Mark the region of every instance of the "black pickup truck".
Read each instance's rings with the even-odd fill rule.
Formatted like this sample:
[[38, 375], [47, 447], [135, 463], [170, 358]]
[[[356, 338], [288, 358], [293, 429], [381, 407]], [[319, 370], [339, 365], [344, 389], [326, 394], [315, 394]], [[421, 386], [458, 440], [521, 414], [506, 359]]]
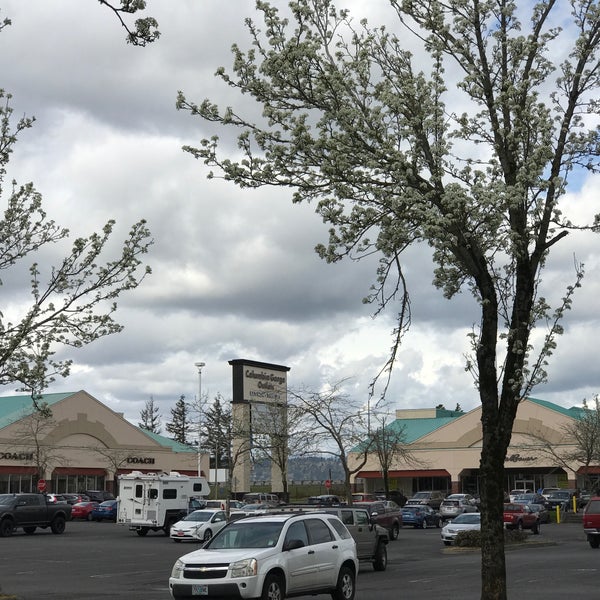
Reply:
[[0, 537], [10, 536], [16, 528], [22, 528], [26, 534], [30, 535], [34, 533], [37, 527], [44, 528], [50, 527], [53, 534], [61, 534], [65, 531], [66, 523], [71, 517], [71, 504], [48, 504], [45, 495], [40, 493], [16, 493], [14, 494], [0, 494]]

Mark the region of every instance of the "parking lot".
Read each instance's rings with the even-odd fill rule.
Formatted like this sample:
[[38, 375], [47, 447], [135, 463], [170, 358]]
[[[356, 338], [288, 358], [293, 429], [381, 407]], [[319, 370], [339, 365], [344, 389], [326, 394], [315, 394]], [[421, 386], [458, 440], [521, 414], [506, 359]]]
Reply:
[[[54, 535], [47, 530], [27, 536], [18, 530], [12, 537], [0, 539], [0, 584], [2, 593], [15, 595], [21, 600], [115, 600], [169, 600], [168, 579], [172, 565], [177, 557], [196, 548], [195, 544], [175, 543], [163, 534], [155, 533], [142, 538], [120, 525], [107, 522], [68, 522], [65, 535]], [[431, 528], [423, 530], [404, 527], [399, 538], [388, 546], [389, 563], [386, 572], [374, 572], [370, 564], [362, 564], [357, 583], [357, 600], [408, 600], [457, 598], [475, 600], [480, 597], [480, 558], [478, 552], [447, 549], [441, 542], [439, 529]], [[529, 537], [530, 545], [506, 552], [510, 598], [536, 600], [571, 596], [576, 589], [578, 596], [596, 598], [600, 565], [600, 550], [592, 550], [585, 540], [580, 522], [544, 525], [541, 534]]]

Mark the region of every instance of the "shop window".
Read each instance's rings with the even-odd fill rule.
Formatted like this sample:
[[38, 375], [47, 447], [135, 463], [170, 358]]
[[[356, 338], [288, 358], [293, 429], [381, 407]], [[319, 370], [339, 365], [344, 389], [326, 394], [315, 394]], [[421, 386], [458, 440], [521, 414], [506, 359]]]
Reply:
[[0, 493], [31, 493], [33, 489], [32, 475], [28, 474], [2, 474], [0, 477]]

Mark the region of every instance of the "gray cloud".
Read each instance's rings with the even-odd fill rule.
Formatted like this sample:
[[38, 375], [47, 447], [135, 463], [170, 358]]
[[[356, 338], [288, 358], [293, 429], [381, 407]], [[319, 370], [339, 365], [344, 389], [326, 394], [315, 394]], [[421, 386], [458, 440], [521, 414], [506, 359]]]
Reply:
[[[174, 109], [178, 89], [196, 102], [210, 96], [223, 105], [241, 101], [213, 76], [217, 67], [231, 63], [230, 45], [246, 38], [242, 17], [253, 14], [254, 1], [181, 0], [150, 5], [163, 34], [157, 43], [143, 49], [125, 45], [124, 32], [110, 13], [91, 0], [23, 1], [4, 1], [1, 16], [13, 18], [13, 25], [0, 34], [2, 87], [13, 93], [15, 114], [36, 114], [37, 124], [20, 137], [9, 172], [21, 182], [35, 181], [50, 216], [77, 235], [89, 235], [111, 217], [117, 220], [117, 241], [124, 237], [130, 224], [145, 217], [156, 241], [148, 258], [154, 273], [137, 291], [121, 300], [119, 318], [125, 325], [124, 332], [74, 353], [62, 348], [59, 355], [75, 359], [71, 378], [55, 383], [50, 391], [85, 389], [136, 423], [146, 400], [153, 395], [167, 421], [170, 408], [182, 393], [191, 399], [199, 392], [195, 361], [204, 360], [203, 391], [230, 397], [231, 375], [228, 359], [247, 358], [290, 366], [289, 385], [316, 387], [344, 379], [350, 393], [367, 401], [368, 384], [386, 362], [395, 316], [394, 307], [373, 321], [374, 307], [361, 304], [374, 279], [378, 259], [329, 265], [317, 258], [313, 247], [327, 239], [327, 229], [311, 206], [292, 206], [290, 189], [243, 191], [219, 180], [206, 180], [207, 169], [180, 149], [206, 135], [204, 123]], [[449, 302], [432, 285], [433, 267], [427, 246], [411, 249], [404, 261], [412, 298], [413, 326], [401, 350], [388, 395], [391, 407], [436, 406], [474, 408], [479, 401], [470, 376], [464, 369], [468, 330], [479, 318], [477, 306], [467, 291]], [[551, 381], [533, 394], [569, 406], [599, 386], [594, 360], [599, 261], [596, 237], [581, 242], [575, 234], [552, 252], [544, 279], [548, 296], [559, 300], [572, 273], [573, 253], [586, 263], [587, 275], [550, 368]], [[27, 276], [17, 273], [4, 276], [3, 296], [15, 307], [26, 292]], [[572, 198], [572, 208], [578, 215], [591, 204], [598, 177]], [[257, 113], [257, 107], [244, 103], [244, 111]], [[372, 12], [371, 23], [380, 21], [380, 14]], [[58, 256], [58, 248], [42, 256]]]

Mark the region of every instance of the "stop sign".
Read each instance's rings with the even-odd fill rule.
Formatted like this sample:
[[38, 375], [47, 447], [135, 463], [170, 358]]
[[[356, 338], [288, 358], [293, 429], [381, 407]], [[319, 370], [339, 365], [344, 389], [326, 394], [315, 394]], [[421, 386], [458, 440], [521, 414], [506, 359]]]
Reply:
[[326, 480], [325, 482], [325, 486], [328, 490], [331, 486], [331, 482], [330, 480]]
[[47, 487], [46, 482], [44, 479], [40, 479], [37, 484], [37, 488], [39, 492], [45, 492]]

